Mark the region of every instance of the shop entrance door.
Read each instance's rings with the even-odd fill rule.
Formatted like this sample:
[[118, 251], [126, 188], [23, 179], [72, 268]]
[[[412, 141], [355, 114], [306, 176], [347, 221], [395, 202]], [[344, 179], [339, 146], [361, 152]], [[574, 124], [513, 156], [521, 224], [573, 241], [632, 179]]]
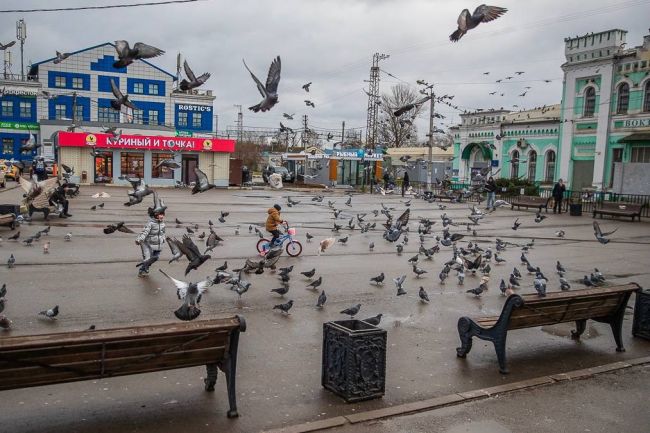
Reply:
[[94, 183], [111, 183], [113, 176], [113, 157], [112, 153], [105, 153], [103, 154], [99, 154], [95, 156], [95, 164]]
[[194, 168], [198, 168], [198, 155], [182, 155], [182, 181], [187, 185], [197, 181], [197, 177], [194, 171]]

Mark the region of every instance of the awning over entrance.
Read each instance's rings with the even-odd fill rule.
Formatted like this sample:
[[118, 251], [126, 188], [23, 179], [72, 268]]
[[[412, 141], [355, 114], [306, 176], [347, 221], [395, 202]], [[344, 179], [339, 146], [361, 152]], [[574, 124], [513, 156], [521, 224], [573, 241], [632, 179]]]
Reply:
[[473, 142], [468, 144], [465, 148], [462, 153], [461, 158], [465, 160], [469, 160], [470, 156], [473, 151], [475, 147], [479, 147], [481, 149], [483, 157], [485, 161], [492, 161], [492, 151], [489, 146], [489, 142]]
[[619, 139], [618, 142], [621, 143], [633, 143], [646, 142], [650, 143], [650, 132], [641, 132], [639, 133], [633, 133]]

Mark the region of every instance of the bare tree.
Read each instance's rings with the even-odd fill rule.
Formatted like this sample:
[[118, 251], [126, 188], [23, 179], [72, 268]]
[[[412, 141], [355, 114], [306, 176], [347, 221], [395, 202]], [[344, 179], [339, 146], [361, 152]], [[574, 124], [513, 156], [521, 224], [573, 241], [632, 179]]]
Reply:
[[398, 117], [394, 116], [394, 111], [403, 106], [414, 103], [422, 97], [419, 93], [408, 86], [403, 84], [399, 84], [392, 87], [390, 94], [382, 94], [381, 98], [378, 131], [380, 140], [389, 147], [401, 147], [411, 144], [416, 143], [417, 135], [417, 130], [415, 124], [415, 120], [419, 115], [422, 109], [422, 105], [416, 106], [411, 110]]

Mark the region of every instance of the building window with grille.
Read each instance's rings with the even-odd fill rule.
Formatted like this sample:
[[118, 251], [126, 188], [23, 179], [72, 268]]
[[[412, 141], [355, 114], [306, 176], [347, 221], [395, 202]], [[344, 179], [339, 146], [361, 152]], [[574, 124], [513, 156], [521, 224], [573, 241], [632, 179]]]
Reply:
[[635, 163], [650, 163], [650, 146], [634, 146], [631, 150], [631, 157], [630, 162]]
[[159, 93], [159, 88], [158, 84], [149, 84], [148, 89], [150, 95], [158, 95]]
[[11, 101], [2, 101], [2, 110], [1, 112], [3, 117], [13, 117], [13, 102]]
[[166, 159], [174, 159], [174, 155], [170, 153], [152, 153], [152, 178], [165, 179], [174, 179], [174, 174], [173, 170], [165, 167], [157, 167], [161, 162]]
[[29, 102], [20, 102], [19, 106], [20, 108], [20, 117], [23, 118], [31, 118], [32, 114], [32, 104]]
[[528, 155], [528, 180], [532, 182], [535, 181], [536, 171], [537, 152], [533, 150], [531, 150]]
[[62, 76], [56, 76], [54, 85], [55, 87], [64, 88], [66, 87], [66, 77]]
[[150, 125], [158, 125], [159, 123], [159, 114], [157, 110], [149, 110], [148, 115], [149, 119], [148, 121]]
[[594, 87], [588, 87], [585, 92], [585, 97], [584, 110], [583, 117], [593, 117], [595, 112], [596, 100], [596, 93]]
[[144, 178], [144, 153], [126, 152], [121, 152], [120, 163], [121, 171], [122, 175], [130, 177], [137, 177]]
[[646, 112], [650, 112], [650, 80], [648, 80], [645, 85], [644, 96], [644, 106], [643, 111]]
[[14, 152], [14, 140], [11, 138], [3, 138], [2, 141], [2, 152], [5, 154], [13, 154]]
[[83, 79], [80, 77], [73, 77], [72, 80], [72, 88], [77, 89], [83, 89]]
[[133, 109], [133, 123], [136, 124], [143, 124], [143, 110], [139, 109], [135, 109], [134, 111]]
[[514, 150], [511, 155], [511, 178], [515, 179], [519, 177], [519, 151], [515, 150]]
[[202, 114], [200, 113], [193, 113], [192, 120], [192, 127], [195, 128], [200, 128], [202, 124]]
[[55, 107], [55, 119], [62, 119], [66, 117], [66, 105], [62, 104], [56, 104]]
[[110, 107], [98, 107], [98, 121], [102, 122], [119, 123], [119, 111], [114, 110]]
[[629, 102], [629, 85], [626, 83], [622, 83], [618, 88], [617, 108], [616, 111], [617, 114], [626, 114], [628, 110]]
[[179, 112], [178, 115], [178, 126], [183, 127], [187, 127], [188, 125], [188, 113], [186, 112]]
[[144, 92], [144, 84], [142, 83], [134, 83], [133, 89], [133, 93], [139, 94], [143, 94]]
[[554, 179], [556, 156], [555, 151], [551, 150], [546, 153], [546, 159], [545, 176], [544, 178], [545, 182], [552, 183]]

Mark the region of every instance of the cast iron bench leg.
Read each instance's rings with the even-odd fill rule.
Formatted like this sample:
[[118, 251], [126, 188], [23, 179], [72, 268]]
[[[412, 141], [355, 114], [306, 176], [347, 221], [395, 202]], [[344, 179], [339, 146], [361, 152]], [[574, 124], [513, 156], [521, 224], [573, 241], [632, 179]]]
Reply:
[[507, 334], [505, 331], [503, 334], [497, 335], [493, 342], [495, 349], [499, 365], [499, 372], [502, 374], [508, 374], [509, 370], [507, 369], [506, 358], [506, 338]]
[[228, 419], [238, 417], [238, 414], [236, 402], [236, 376], [237, 354], [238, 347], [239, 331], [233, 332], [231, 336], [229, 352], [227, 356], [219, 365], [223, 372], [225, 373], [229, 404], [230, 408], [227, 414]]
[[576, 330], [572, 330], [571, 332], [572, 338], [577, 339], [581, 338], [580, 337], [584, 332], [586, 328], [586, 320], [580, 320], [576, 321]]
[[458, 322], [458, 327], [459, 337], [461, 341], [461, 346], [456, 349], [457, 357], [465, 358], [467, 354], [471, 351], [472, 345], [473, 330], [474, 326], [473, 321], [467, 317], [461, 317]]

